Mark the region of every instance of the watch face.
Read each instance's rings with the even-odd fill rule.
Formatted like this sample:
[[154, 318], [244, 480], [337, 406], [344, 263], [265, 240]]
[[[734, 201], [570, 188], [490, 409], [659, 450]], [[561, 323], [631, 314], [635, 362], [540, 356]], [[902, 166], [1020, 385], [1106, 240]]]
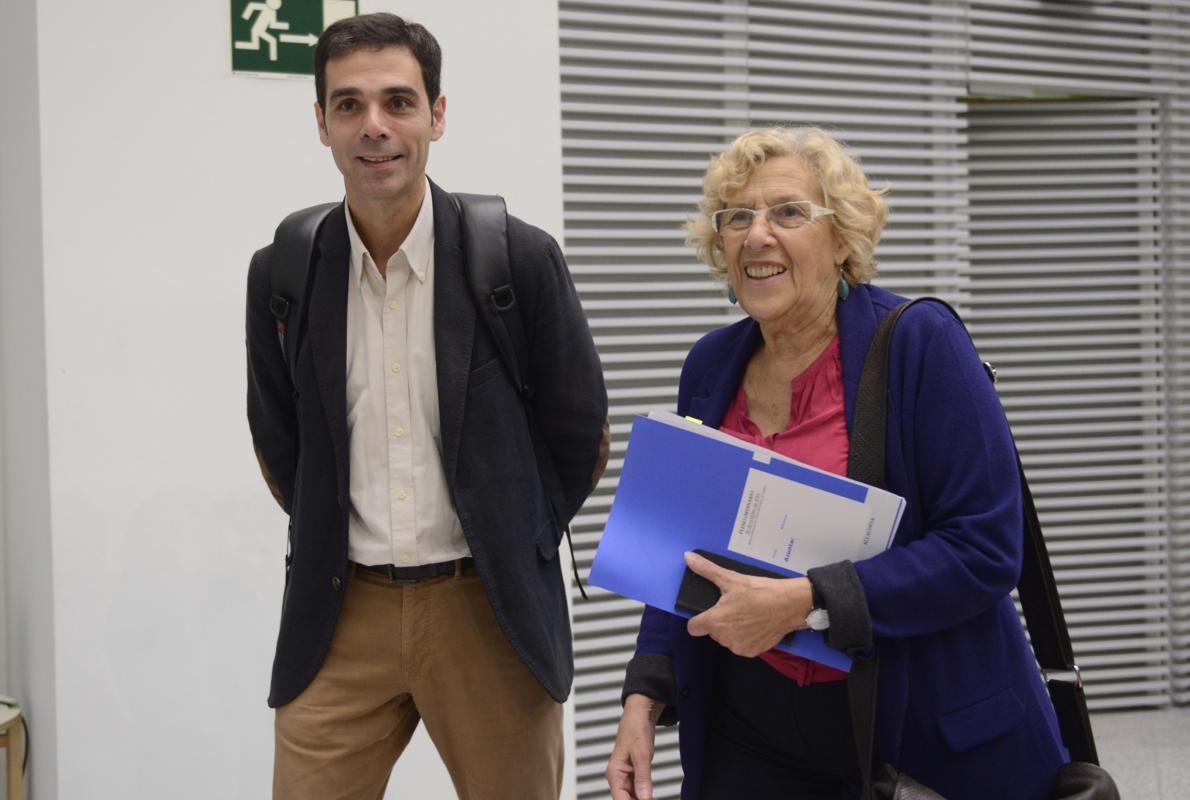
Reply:
[[830, 626], [829, 615], [826, 609], [819, 608], [815, 608], [806, 616], [806, 624], [809, 629], [817, 631], [826, 630]]

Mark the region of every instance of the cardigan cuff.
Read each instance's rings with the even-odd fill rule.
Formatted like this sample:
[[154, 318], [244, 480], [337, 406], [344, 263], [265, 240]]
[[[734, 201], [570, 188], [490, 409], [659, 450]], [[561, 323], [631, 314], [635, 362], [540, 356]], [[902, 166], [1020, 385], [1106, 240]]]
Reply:
[[853, 563], [849, 561], [842, 561], [811, 569], [806, 573], [813, 587], [821, 596], [830, 619], [830, 626], [826, 631], [827, 644], [853, 658], [865, 655], [873, 646], [872, 626], [864, 591]]
[[644, 653], [634, 657], [628, 662], [621, 698], [622, 705], [629, 694], [641, 694], [666, 705], [658, 721], [659, 725], [667, 726], [677, 724], [678, 718], [676, 684], [671, 657], [662, 654]]

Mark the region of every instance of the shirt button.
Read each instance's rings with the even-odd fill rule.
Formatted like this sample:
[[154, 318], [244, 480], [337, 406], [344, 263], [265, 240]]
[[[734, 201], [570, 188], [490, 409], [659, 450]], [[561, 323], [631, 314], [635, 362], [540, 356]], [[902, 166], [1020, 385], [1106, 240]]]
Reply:
[[401, 562], [407, 564], [412, 561], [412, 557], [407, 554], [401, 556]]
[[392, 428], [392, 435], [397, 438], [404, 436], [405, 432], [402, 426], [396, 426]]
[[397, 496], [399, 500], [404, 500], [408, 497], [406, 490], [401, 489], [397, 491]]
[[388, 307], [391, 310], [396, 310], [398, 306], [397, 302], [395, 300], [389, 302]]
[[398, 363], [394, 363], [391, 368], [393, 373], [399, 373], [401, 370], [401, 365]]

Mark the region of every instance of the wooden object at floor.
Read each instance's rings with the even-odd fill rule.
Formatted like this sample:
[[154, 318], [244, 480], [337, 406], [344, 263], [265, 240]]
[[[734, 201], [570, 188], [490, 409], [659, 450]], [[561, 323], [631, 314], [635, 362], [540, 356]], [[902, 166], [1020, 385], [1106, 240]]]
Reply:
[[19, 708], [13, 708], [0, 704], [0, 746], [6, 749], [6, 769], [7, 785], [6, 800], [23, 800], [23, 784], [22, 763], [26, 745]]

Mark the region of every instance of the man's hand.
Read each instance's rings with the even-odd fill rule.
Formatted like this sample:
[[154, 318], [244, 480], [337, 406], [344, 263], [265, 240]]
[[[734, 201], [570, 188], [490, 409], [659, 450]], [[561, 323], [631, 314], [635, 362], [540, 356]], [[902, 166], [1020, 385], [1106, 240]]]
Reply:
[[259, 448], [255, 448], [255, 454], [263, 477], [272, 495], [283, 511], [289, 513], [283, 494], [278, 484], [272, 475]]
[[598, 448], [596, 462], [593, 471], [591, 487], [592, 491], [596, 488], [605, 470], [610, 454], [610, 418], [605, 418], [603, 425], [601, 439]]
[[653, 796], [652, 788], [651, 767], [653, 756], [656, 724], [665, 705], [640, 694], [632, 694], [626, 698], [614, 746], [605, 774], [611, 793], [612, 800], [651, 800]]
[[791, 631], [805, 627], [805, 618], [812, 609], [812, 596], [809, 579], [803, 578], [775, 579], [744, 575], [722, 567], [692, 552], [685, 552], [686, 565], [695, 573], [711, 581], [720, 589], [721, 597], [714, 606], [690, 619], [686, 628], [692, 636], [709, 636], [725, 648], [742, 657], [755, 657], [769, 650]]

